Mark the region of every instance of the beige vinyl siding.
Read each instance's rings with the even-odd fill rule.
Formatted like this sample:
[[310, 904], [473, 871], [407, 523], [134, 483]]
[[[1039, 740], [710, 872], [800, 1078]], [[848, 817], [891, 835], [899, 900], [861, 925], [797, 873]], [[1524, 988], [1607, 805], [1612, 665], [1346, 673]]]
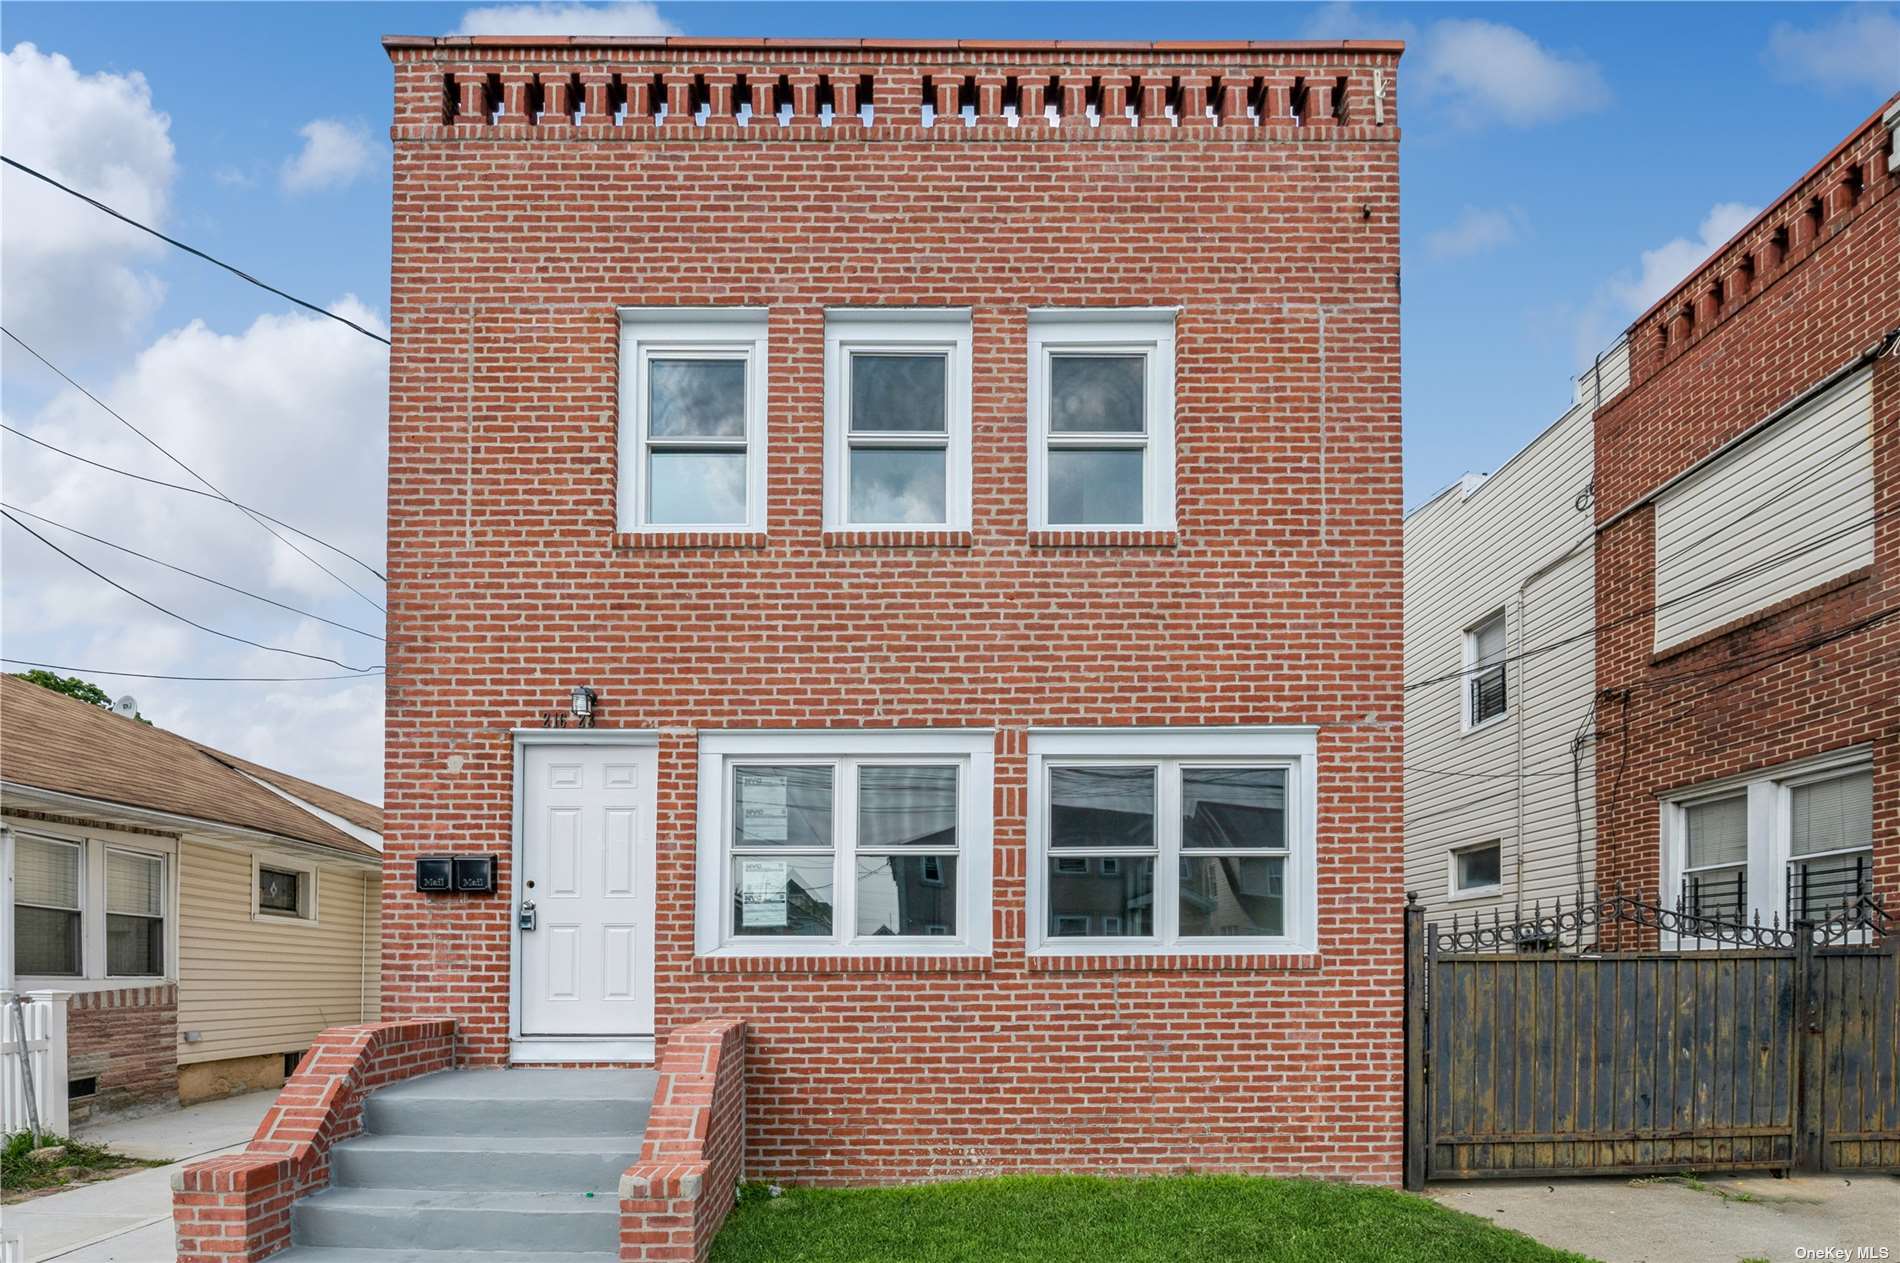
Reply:
[[[358, 1022], [374, 1016], [379, 880], [376, 870], [338, 863], [319, 864], [315, 925], [252, 919], [252, 854], [186, 840], [181, 854], [178, 1018], [180, 1063], [307, 1049], [316, 1033], [329, 1026]], [[202, 1033], [197, 1043], [182, 1042], [186, 1031]]]
[[[1599, 760], [1614, 757], [1588, 743], [1574, 766], [1570, 743], [1587, 726], [1594, 692], [1594, 592], [1593, 515], [1586, 495], [1594, 470], [1593, 423], [1600, 381], [1603, 401], [1627, 383], [1627, 349], [1620, 343], [1576, 383], [1573, 408], [1475, 489], [1455, 486], [1409, 515], [1405, 529], [1405, 676], [1409, 682], [1454, 675], [1464, 666], [1464, 631], [1494, 610], [1506, 611], [1509, 707], [1501, 719], [1467, 733], [1463, 721], [1463, 676], [1408, 690], [1404, 701], [1406, 884], [1433, 913], [1528, 910], [1594, 882], [1594, 780]], [[1451, 855], [1456, 848], [1499, 840], [1502, 880], [1497, 895], [1450, 899]], [[1520, 727], [1523, 765], [1521, 837], [1518, 782]], [[1568, 639], [1573, 643], [1520, 658], [1521, 652]]]
[[1658, 498], [1655, 511], [1656, 609], [1654, 646], [1659, 650], [1682, 643], [1873, 562], [1873, 475], [1869, 425], [1873, 399], [1870, 367], [1854, 375]]

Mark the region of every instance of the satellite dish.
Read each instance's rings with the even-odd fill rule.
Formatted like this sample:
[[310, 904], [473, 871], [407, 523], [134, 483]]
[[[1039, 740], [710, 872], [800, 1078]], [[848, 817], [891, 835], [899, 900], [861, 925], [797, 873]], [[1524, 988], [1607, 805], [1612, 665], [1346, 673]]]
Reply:
[[113, 703], [112, 708], [113, 713], [125, 717], [132, 718], [138, 715], [138, 705], [135, 698], [129, 694], [120, 697]]

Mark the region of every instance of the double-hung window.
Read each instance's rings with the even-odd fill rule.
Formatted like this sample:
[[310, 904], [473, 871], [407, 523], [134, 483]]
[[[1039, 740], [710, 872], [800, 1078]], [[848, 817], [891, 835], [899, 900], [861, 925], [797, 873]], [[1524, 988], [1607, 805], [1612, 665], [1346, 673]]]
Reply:
[[1045, 730], [1031, 733], [1031, 945], [1046, 953], [1109, 952], [1310, 951], [1315, 917], [1312, 820], [1314, 739], [1308, 729]]
[[1662, 812], [1664, 884], [1691, 914], [1724, 920], [1821, 920], [1853, 911], [1861, 897], [1872, 894], [1873, 773], [1864, 749], [1849, 750], [1700, 787], [1667, 801]]
[[14, 971], [20, 976], [75, 977], [83, 973], [82, 895], [83, 889], [84, 847], [77, 843], [17, 834], [14, 845]]
[[1503, 715], [1508, 707], [1507, 623], [1505, 611], [1499, 610], [1467, 629], [1464, 635], [1464, 726], [1468, 729], [1475, 728]]
[[97, 990], [121, 979], [158, 979], [170, 976], [176, 899], [172, 886], [172, 843], [154, 838], [149, 848], [139, 840], [64, 835], [50, 830], [44, 833], [4, 831], [4, 842], [12, 850], [12, 905], [8, 912], [15, 976], [29, 980], [58, 979], [70, 990]]
[[1154, 309], [1050, 309], [1031, 312], [1029, 324], [1030, 504], [1032, 529], [1173, 529], [1175, 524], [1174, 430], [1174, 312]]
[[106, 852], [106, 935], [107, 975], [115, 977], [157, 977], [165, 973], [165, 928], [164, 911], [166, 900], [164, 860], [157, 856], [108, 848]]
[[992, 737], [988, 732], [905, 730], [868, 732], [708, 733], [700, 741], [700, 853], [697, 943], [702, 955], [801, 955], [983, 954], [989, 951]]
[[652, 309], [621, 309], [622, 340], [618, 499], [618, 521], [621, 532], [719, 531], [756, 532], [765, 530], [766, 408], [766, 316], [763, 310], [747, 308]]
[[826, 428], [825, 525], [834, 530], [938, 529], [967, 530], [970, 524], [970, 391], [971, 335], [968, 309], [839, 309], [826, 315]]

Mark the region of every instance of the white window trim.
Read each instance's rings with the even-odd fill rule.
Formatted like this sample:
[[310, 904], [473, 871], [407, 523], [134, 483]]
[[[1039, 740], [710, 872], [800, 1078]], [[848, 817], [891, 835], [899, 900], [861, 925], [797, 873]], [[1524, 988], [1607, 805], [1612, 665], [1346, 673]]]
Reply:
[[[683, 532], [762, 533], [766, 530], [768, 318], [764, 307], [712, 307], [704, 308], [619, 308], [621, 327], [618, 439], [617, 531], [632, 534], [670, 534]], [[653, 357], [671, 353], [724, 355], [744, 359], [748, 365], [745, 438], [747, 515], [744, 523], [704, 524], [649, 524], [645, 521], [650, 504], [646, 456], [646, 363]]]
[[[1477, 842], [1463, 844], [1448, 849], [1447, 878], [1448, 900], [1455, 901], [1489, 899], [1501, 896], [1504, 889], [1504, 839], [1492, 838]], [[1498, 849], [1500, 878], [1498, 882], [1483, 886], [1461, 887], [1458, 883], [1458, 857], [1463, 853], [1492, 848]]]
[[[262, 924], [314, 927], [320, 923], [318, 903], [320, 886], [319, 871], [316, 865], [308, 861], [289, 859], [279, 855], [253, 852], [251, 856], [251, 919]], [[262, 910], [260, 903], [260, 870], [265, 867], [284, 872], [294, 872], [302, 875], [305, 910], [300, 914], [292, 915]]]
[[[825, 417], [824, 526], [828, 531], [895, 532], [926, 530], [969, 530], [971, 525], [971, 400], [972, 348], [971, 317], [969, 308], [844, 308], [827, 310], [825, 330]], [[945, 521], [936, 523], [856, 523], [849, 521], [849, 358], [855, 352], [942, 353], [946, 356], [946, 458]]]
[[[1469, 623], [1461, 634], [1460, 719], [1462, 732], [1468, 734], [1485, 730], [1508, 719], [1515, 704], [1515, 690], [1511, 675], [1510, 625], [1508, 608], [1501, 605]], [[1498, 714], [1479, 722], [1473, 721], [1472, 686], [1478, 674], [1477, 632], [1480, 628], [1495, 619], [1502, 619], [1505, 629], [1505, 654], [1503, 663], [1506, 705]]]
[[[1028, 738], [1028, 899], [1026, 941], [1029, 954], [1050, 957], [1096, 955], [1168, 957], [1231, 954], [1309, 954], [1317, 951], [1317, 729], [1306, 725], [1222, 728], [1117, 728], [1031, 729]], [[1162, 911], [1178, 899], [1179, 856], [1163, 845], [1158, 848], [1154, 894], [1158, 932], [1156, 938], [1057, 938], [1046, 934], [1047, 907], [1048, 817], [1047, 769], [1050, 764], [1147, 762], [1153, 759], [1193, 764], [1220, 763], [1288, 767], [1290, 781], [1287, 802], [1286, 932], [1280, 936], [1162, 939]], [[1167, 790], [1165, 775], [1157, 789], [1157, 814], [1176, 809], [1178, 791]]]
[[[178, 847], [171, 839], [121, 833], [113, 830], [73, 829], [36, 821], [28, 825], [8, 824], [6, 907], [7, 958], [11, 960], [13, 878], [11, 838], [38, 838], [80, 847], [81, 975], [21, 975], [13, 980], [16, 990], [58, 990], [80, 994], [166, 984], [176, 980], [179, 943], [179, 876]], [[107, 975], [106, 890], [107, 850], [160, 859], [162, 865], [165, 972], [158, 975]]]
[[[888, 730], [738, 731], [703, 732], [699, 735], [695, 945], [700, 956], [781, 958], [931, 956], [986, 958], [991, 951], [994, 734], [989, 730], [947, 729], [892, 729]], [[846, 830], [855, 826], [855, 804], [838, 808], [839, 817], [849, 810], [854, 819], [838, 824], [832, 849], [837, 896], [833, 905], [833, 936], [825, 938], [729, 938], [726, 923], [730, 901], [728, 853], [729, 770], [733, 765], [775, 761], [810, 762], [838, 759], [958, 762], [959, 768], [958, 871], [958, 934], [912, 938], [858, 938], [855, 933], [855, 872], [847, 869], [853, 851], [845, 844]]]
[[[1791, 793], [1798, 786], [1873, 769], [1872, 748], [1862, 745], [1777, 767], [1726, 778], [1666, 795], [1660, 814], [1660, 863], [1662, 904], [1673, 907], [1686, 871], [1686, 810], [1691, 806], [1744, 792], [1747, 798], [1748, 844], [1746, 917], [1788, 925], [1786, 874], [1791, 858]], [[1815, 854], [1842, 854], [1846, 851]]]
[[[1043, 308], [1029, 312], [1028, 376], [1029, 450], [1028, 456], [1030, 528], [1038, 531], [1091, 532], [1122, 530], [1175, 530], [1176, 524], [1175, 419], [1175, 338], [1176, 308]], [[1052, 354], [1065, 351], [1134, 353], [1147, 356], [1146, 435], [1142, 522], [1127, 524], [1053, 524], [1048, 521], [1047, 454], [1051, 438], [1048, 415], [1048, 361]]]

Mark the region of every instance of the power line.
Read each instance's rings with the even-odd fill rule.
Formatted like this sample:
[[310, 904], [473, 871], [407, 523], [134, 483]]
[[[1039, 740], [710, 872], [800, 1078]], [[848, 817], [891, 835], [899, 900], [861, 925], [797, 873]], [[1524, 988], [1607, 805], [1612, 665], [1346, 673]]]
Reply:
[[1, 501], [0, 507], [42, 523], [68, 532], [90, 541], [190, 577], [303, 617], [379, 642], [385, 642], [382, 635], [348, 625], [281, 602], [249, 590], [156, 558], [121, 544], [95, 536], [71, 526]]
[[225, 270], [247, 282], [317, 314], [336, 321], [385, 346], [391, 346], [390, 340], [342, 316], [271, 285], [225, 261], [176, 239], [126, 215], [112, 207], [10, 157], [0, 155], [0, 161], [76, 198], [125, 223]]
[[384, 674], [380, 668], [357, 673], [291, 677], [219, 676], [149, 673], [121, 671], [57, 664], [0, 656], [0, 661], [16, 665], [86, 676], [98, 675], [125, 678], [193, 682], [241, 682], [286, 683], [368, 679]]
[[328, 663], [348, 671], [361, 673], [373, 671], [377, 668], [357, 667], [326, 656], [265, 644], [200, 624], [185, 616], [158, 604], [110, 578], [52, 542], [7, 510], [0, 510], [0, 515], [40, 541], [55, 552], [108, 585], [157, 611], [206, 633], [262, 650]]
[[0, 332], [19, 346], [164, 456], [193, 477], [220, 499], [237, 508], [261, 528], [364, 601], [380, 612], [386, 612], [385, 608], [344, 579], [251, 512], [239, 505], [208, 480], [55, 365], [11, 331], [0, 325]]
[[[0, 430], [80, 463], [123, 477], [205, 498], [222, 500], [226, 498], [201, 489], [152, 477], [101, 462], [53, 444], [0, 420]], [[290, 531], [352, 562], [380, 580], [387, 581], [384, 573], [321, 537], [267, 514], [253, 506], [236, 505], [275, 525]]]

